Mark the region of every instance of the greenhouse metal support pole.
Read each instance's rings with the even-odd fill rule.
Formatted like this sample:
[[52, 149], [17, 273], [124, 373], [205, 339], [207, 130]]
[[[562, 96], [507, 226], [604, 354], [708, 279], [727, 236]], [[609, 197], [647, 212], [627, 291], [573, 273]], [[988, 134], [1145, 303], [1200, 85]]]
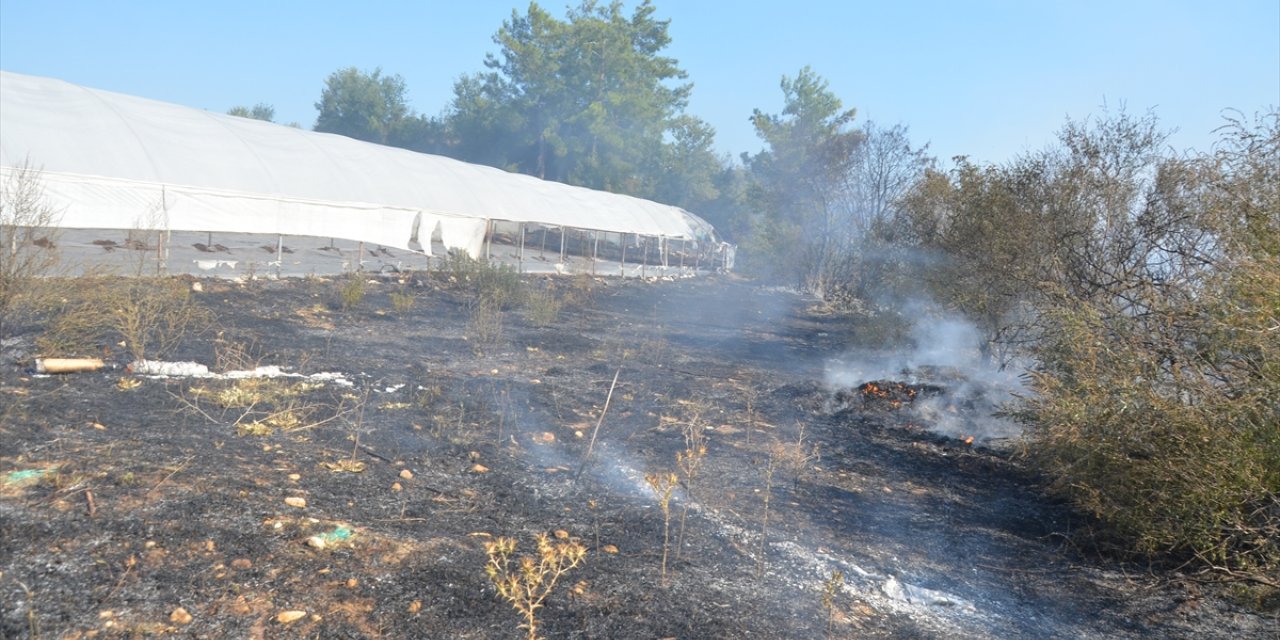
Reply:
[[647, 269], [647, 255], [648, 247], [647, 236], [640, 238], [641, 242], [642, 259], [641, 272], [641, 277], [643, 278], [647, 277], [646, 271]]
[[593, 237], [592, 270], [592, 275], [596, 275], [596, 264], [598, 257], [599, 231], [593, 230]]
[[518, 272], [523, 273], [523, 265], [525, 241], [525, 230], [524, 223], [518, 223], [518, 230], [520, 238], [519, 240], [518, 257]]
[[494, 226], [492, 219], [486, 219], [486, 227], [484, 239], [484, 253], [486, 261], [491, 261], [491, 252], [492, 238]]
[[621, 277], [625, 278], [626, 245], [626, 233], [621, 233], [620, 238], [621, 255], [620, 266], [620, 271]]
[[565, 259], [565, 243], [567, 231], [565, 226], [560, 226], [560, 249], [559, 262], [563, 263]]
[[161, 210], [163, 214], [164, 224], [164, 229], [159, 230], [157, 234], [157, 275], [161, 274], [167, 271], [167, 254], [166, 237], [169, 227], [169, 223], [167, 207], [167, 193], [164, 185], [162, 185], [162, 193]]
[[279, 233], [277, 237], [276, 258], [276, 271], [277, 279], [280, 279], [281, 274], [283, 247], [283, 236]]

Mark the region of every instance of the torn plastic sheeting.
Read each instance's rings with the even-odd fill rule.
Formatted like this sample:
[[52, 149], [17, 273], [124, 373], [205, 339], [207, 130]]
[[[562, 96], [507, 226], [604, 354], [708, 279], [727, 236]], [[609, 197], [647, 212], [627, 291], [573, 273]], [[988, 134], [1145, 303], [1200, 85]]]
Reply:
[[421, 224], [419, 228], [419, 239], [424, 248], [430, 246], [430, 240], [438, 227], [441, 240], [446, 249], [464, 251], [475, 260], [481, 258], [488, 221], [484, 219], [448, 216], [425, 212], [421, 216]]
[[307, 543], [314, 548], [321, 549], [348, 542], [354, 537], [354, 532], [348, 525], [336, 525], [333, 530], [312, 536], [308, 538]]
[[4, 484], [11, 486], [23, 486], [36, 483], [46, 476], [56, 473], [57, 467], [51, 467], [49, 468], [42, 468], [19, 470], [10, 473], [5, 477]]
[[206, 365], [193, 362], [172, 362], [148, 360], [139, 360], [130, 364], [127, 370], [137, 375], [160, 377], [186, 377], [234, 380], [252, 378], [295, 378], [318, 382], [327, 382], [348, 387], [355, 385], [342, 374], [335, 372], [320, 372], [308, 375], [287, 372], [277, 365], [261, 366], [251, 370], [241, 370], [218, 373], [211, 372]]
[[174, 377], [207, 377], [212, 375], [207, 366], [193, 362], [170, 362], [150, 360], [139, 360], [130, 364], [128, 368], [129, 372], [139, 375]]

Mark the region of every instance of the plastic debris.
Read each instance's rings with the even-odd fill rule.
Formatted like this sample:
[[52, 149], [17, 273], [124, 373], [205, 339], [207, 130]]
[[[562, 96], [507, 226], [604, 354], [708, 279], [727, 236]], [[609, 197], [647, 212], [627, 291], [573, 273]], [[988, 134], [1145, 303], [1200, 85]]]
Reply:
[[51, 468], [44, 468], [20, 470], [11, 472], [5, 478], [4, 483], [9, 486], [24, 486], [37, 483], [43, 478], [56, 472], [58, 468], [55, 467]]
[[336, 525], [334, 529], [328, 532], [312, 536], [307, 540], [307, 544], [317, 549], [324, 549], [328, 547], [343, 543], [348, 542], [354, 537], [354, 532], [348, 525]]

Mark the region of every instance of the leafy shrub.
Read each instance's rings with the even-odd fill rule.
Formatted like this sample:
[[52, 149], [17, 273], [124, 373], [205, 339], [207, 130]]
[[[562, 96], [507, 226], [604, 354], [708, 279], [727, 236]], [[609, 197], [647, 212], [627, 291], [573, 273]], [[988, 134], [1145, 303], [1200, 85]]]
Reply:
[[402, 315], [406, 314], [412, 310], [414, 304], [415, 298], [414, 292], [406, 287], [398, 291], [394, 291], [389, 295], [392, 306], [395, 313]]
[[364, 277], [358, 273], [350, 273], [336, 282], [335, 297], [335, 306], [345, 311], [349, 311], [357, 307], [363, 300], [366, 294], [366, 283]]
[[514, 268], [508, 265], [492, 264], [485, 260], [474, 259], [464, 252], [453, 251], [446, 257], [442, 271], [455, 283], [464, 286], [476, 296], [486, 298], [500, 309], [505, 309], [519, 302], [522, 296], [522, 285], [519, 275]]
[[1024, 401], [1024, 414], [1033, 425], [1029, 454], [1052, 479], [1052, 485], [1121, 536], [1126, 548], [1149, 557], [1194, 558], [1212, 566], [1251, 570], [1280, 567], [1280, 403], [1280, 259], [1244, 261], [1194, 299], [1180, 304], [1152, 300], [1153, 312], [1140, 318], [1096, 305], [1060, 307], [1051, 314], [1051, 330], [1040, 352], [1042, 368], [1032, 376], [1037, 397]]
[[565, 305], [565, 300], [553, 288], [548, 287], [544, 288], [533, 288], [527, 291], [524, 298], [528, 321], [536, 326], [550, 326], [556, 323]]

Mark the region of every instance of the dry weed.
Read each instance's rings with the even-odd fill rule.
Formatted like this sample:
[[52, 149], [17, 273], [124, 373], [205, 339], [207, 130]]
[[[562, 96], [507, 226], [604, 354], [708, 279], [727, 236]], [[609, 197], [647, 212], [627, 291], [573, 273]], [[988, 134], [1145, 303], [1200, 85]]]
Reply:
[[527, 640], [537, 640], [539, 627], [537, 612], [558, 581], [565, 573], [579, 565], [585, 558], [586, 548], [575, 539], [553, 541], [550, 535], [544, 533], [537, 535], [537, 553], [534, 557], [527, 556], [519, 558], [516, 566], [512, 567], [512, 557], [516, 549], [516, 542], [513, 538], [500, 537], [485, 543], [488, 560], [485, 571], [500, 595], [509, 602], [524, 618], [519, 628], [527, 630]]

